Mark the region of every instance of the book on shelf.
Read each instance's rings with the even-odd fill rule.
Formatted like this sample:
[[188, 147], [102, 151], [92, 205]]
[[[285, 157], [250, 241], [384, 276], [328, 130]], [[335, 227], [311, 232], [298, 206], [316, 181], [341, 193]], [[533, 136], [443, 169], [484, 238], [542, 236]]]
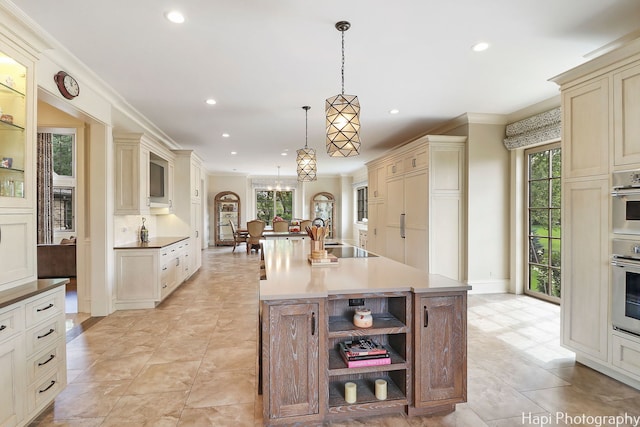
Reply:
[[341, 355], [348, 368], [368, 367], [372, 366], [391, 365], [391, 359], [388, 354], [384, 355], [379, 355], [375, 357], [369, 359], [357, 360], [350, 360], [344, 353], [340, 352]]
[[375, 355], [383, 355], [387, 354], [387, 350], [385, 348], [369, 338], [362, 338], [364, 339], [353, 340], [341, 342], [338, 344], [340, 352], [349, 357]]

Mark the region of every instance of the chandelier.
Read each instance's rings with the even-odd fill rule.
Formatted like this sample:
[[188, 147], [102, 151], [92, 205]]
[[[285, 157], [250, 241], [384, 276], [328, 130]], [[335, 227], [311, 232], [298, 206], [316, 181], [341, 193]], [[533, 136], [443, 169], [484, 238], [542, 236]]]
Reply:
[[333, 157], [346, 157], [358, 155], [360, 147], [360, 139], [359, 135], [360, 123], [359, 117], [360, 111], [360, 107], [357, 95], [344, 95], [344, 32], [350, 28], [350, 23], [346, 21], [340, 21], [335, 24], [336, 29], [340, 31], [342, 36], [342, 66], [341, 70], [342, 86], [342, 91], [341, 93], [326, 100], [325, 108], [326, 112], [326, 132], [327, 136], [326, 145], [327, 153]]
[[304, 182], [315, 181], [317, 172], [317, 162], [315, 149], [311, 148], [308, 148], [308, 110], [312, 107], [308, 106], [301, 107], [305, 110], [305, 144], [304, 148], [297, 150], [297, 156], [296, 160], [297, 164], [297, 171], [298, 181]]

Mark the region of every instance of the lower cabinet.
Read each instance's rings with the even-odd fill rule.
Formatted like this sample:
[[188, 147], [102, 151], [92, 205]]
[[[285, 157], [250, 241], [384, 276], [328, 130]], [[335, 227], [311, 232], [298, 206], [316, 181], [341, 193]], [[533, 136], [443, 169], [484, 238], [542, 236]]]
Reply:
[[466, 374], [467, 370], [466, 361], [466, 327], [467, 323], [466, 314], [466, 293], [460, 293], [455, 295], [447, 294], [419, 294], [415, 296], [414, 309], [415, 320], [414, 331], [415, 349], [414, 370], [415, 380], [414, 405], [418, 414], [420, 409], [441, 407], [452, 410], [455, 404], [466, 401]]
[[[264, 425], [311, 424], [356, 417], [407, 412], [410, 416], [455, 410], [455, 403], [466, 402], [466, 292], [420, 293], [406, 292], [381, 292], [335, 295], [318, 299], [261, 301], [261, 363]], [[385, 348], [389, 357], [388, 363], [360, 363], [355, 367], [349, 367], [338, 351], [340, 343], [368, 337]], [[359, 328], [353, 325], [354, 310], [362, 306], [371, 310], [373, 319], [371, 328]], [[347, 383], [355, 383], [355, 402], [347, 402], [345, 387]], [[376, 380], [384, 380], [385, 398], [376, 397]]]
[[159, 248], [115, 249], [116, 273], [116, 294], [115, 309], [134, 309], [153, 308], [176, 289], [190, 275], [189, 249], [189, 240], [187, 239]]
[[296, 422], [311, 422], [320, 420], [325, 399], [321, 398], [321, 387], [326, 389], [324, 369], [321, 370], [319, 353], [321, 337], [325, 336], [324, 300], [290, 300], [288, 301], [264, 302], [262, 308], [262, 355], [264, 420], [266, 425], [286, 424]]
[[0, 385], [0, 426], [25, 426], [54, 400], [66, 385], [66, 353], [64, 295], [66, 287], [61, 286], [12, 304], [0, 310]]

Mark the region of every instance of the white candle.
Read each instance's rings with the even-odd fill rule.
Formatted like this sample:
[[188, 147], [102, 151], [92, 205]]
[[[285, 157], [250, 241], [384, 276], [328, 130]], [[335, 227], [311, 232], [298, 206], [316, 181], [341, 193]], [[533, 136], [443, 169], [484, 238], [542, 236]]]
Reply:
[[378, 400], [383, 400], [387, 399], [387, 383], [385, 380], [381, 379], [377, 379], [375, 382], [375, 395]]
[[345, 382], [345, 398], [346, 402], [352, 404], [356, 402], [357, 398], [357, 387], [355, 383], [351, 382], [347, 382], [346, 384]]

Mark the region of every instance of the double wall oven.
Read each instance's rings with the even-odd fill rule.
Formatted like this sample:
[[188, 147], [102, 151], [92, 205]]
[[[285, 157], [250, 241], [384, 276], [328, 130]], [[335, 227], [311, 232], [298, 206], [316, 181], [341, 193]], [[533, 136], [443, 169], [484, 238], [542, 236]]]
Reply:
[[640, 336], [640, 170], [630, 171], [614, 172], [613, 177], [612, 202], [612, 230], [615, 236], [612, 240], [612, 298], [611, 317], [614, 328]]

